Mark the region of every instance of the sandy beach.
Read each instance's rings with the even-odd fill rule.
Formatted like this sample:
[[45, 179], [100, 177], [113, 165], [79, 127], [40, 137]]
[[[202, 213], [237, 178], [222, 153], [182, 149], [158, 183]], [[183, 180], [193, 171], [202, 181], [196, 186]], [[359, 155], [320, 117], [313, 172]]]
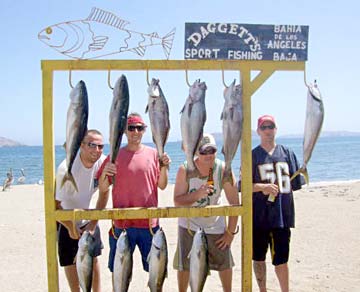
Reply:
[[[290, 258], [290, 283], [291, 291], [298, 292], [323, 291], [350, 292], [359, 291], [360, 283], [360, 238], [360, 181], [310, 184], [302, 190], [295, 193], [296, 221], [296, 228], [292, 230]], [[13, 187], [5, 192], [0, 192], [1, 199], [0, 214], [0, 227], [1, 233], [0, 249], [3, 253], [0, 263], [0, 275], [1, 291], [21, 292], [26, 291], [47, 291], [47, 275], [46, 266], [44, 198], [43, 185], [23, 185]], [[169, 255], [168, 277], [165, 281], [164, 291], [177, 291], [176, 272], [172, 267], [172, 262], [177, 240], [176, 235], [177, 219], [162, 219], [161, 223], [166, 233], [168, 243]], [[104, 245], [103, 254], [100, 258], [102, 273], [102, 287], [104, 292], [111, 291], [111, 275], [107, 268], [108, 248], [107, 232], [110, 226], [110, 221], [103, 219], [100, 223]], [[147, 291], [147, 274], [142, 269], [138, 250], [135, 250], [133, 277], [129, 291]], [[233, 291], [241, 291], [241, 239], [239, 233], [233, 242], [232, 249], [236, 264], [233, 277]], [[212, 272], [207, 280], [204, 291], [222, 291], [217, 272]], [[173, 186], [169, 185], [166, 190], [159, 192], [160, 206], [173, 206], [172, 197]], [[268, 256], [268, 291], [280, 291], [276, 278]], [[59, 284], [61, 292], [69, 291], [63, 270], [59, 267]], [[253, 278], [253, 291], [257, 291], [256, 283]]]

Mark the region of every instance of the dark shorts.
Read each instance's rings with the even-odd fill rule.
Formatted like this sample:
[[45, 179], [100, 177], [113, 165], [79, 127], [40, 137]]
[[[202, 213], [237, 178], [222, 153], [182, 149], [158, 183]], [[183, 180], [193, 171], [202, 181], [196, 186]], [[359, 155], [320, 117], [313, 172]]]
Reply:
[[272, 260], [272, 264], [276, 266], [282, 264], [287, 263], [289, 258], [289, 253], [291, 233], [290, 229], [286, 228], [281, 228], [268, 230], [264, 229], [259, 229], [253, 228], [253, 260], [258, 261], [265, 261], [268, 247], [270, 247], [271, 254]]
[[[129, 241], [131, 251], [131, 255], [134, 251], [137, 245], [139, 249], [141, 254], [142, 259], [143, 269], [148, 272], [149, 270], [149, 266], [147, 260], [148, 255], [150, 251], [152, 242], [152, 235], [148, 228], [128, 228], [126, 229]], [[109, 243], [110, 247], [109, 256], [108, 267], [111, 272], [113, 272], [115, 254], [116, 252], [116, 247], [117, 239], [120, 235], [123, 229], [114, 228], [115, 238], [112, 233], [113, 232], [109, 232]], [[158, 225], [157, 227], [152, 228], [154, 233], [159, 229]]]
[[[221, 250], [217, 247], [215, 242], [223, 235], [221, 234], [206, 234], [207, 244], [208, 242], [209, 261], [209, 265], [211, 270], [221, 271], [229, 269], [233, 267], [234, 263], [230, 247], [225, 249], [226, 250]], [[174, 269], [181, 271], [188, 271], [190, 268], [190, 260], [188, 256], [190, 252], [192, 246], [193, 238], [186, 229], [179, 226], [178, 229], [178, 241], [177, 248], [175, 253], [173, 265]]]
[[[70, 237], [67, 228], [62, 225], [63, 224], [58, 224], [58, 253], [60, 266], [65, 266], [74, 265], [76, 256], [78, 249], [78, 244], [79, 240], [75, 240]], [[101, 250], [104, 247], [101, 238], [99, 226], [96, 226], [95, 232], [93, 236], [94, 236], [96, 245], [93, 256], [95, 257], [101, 255]]]

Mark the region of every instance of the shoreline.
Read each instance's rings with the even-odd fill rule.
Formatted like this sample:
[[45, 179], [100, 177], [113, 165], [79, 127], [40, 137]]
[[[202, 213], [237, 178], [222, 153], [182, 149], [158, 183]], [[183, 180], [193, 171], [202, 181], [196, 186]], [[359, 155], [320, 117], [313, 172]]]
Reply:
[[[308, 187], [319, 186], [323, 186], [327, 185], [330, 186], [339, 184], [341, 184], [339, 185], [356, 183], [360, 182], [360, 178], [358, 179], [340, 180], [321, 181], [310, 182], [309, 185], [303, 185], [303, 188]], [[35, 185], [40, 186], [44, 186], [44, 181], [41, 182], [43, 183], [36, 182], [38, 183], [32, 183], [16, 184], [12, 184], [12, 188], [14, 186], [33, 186]], [[168, 186], [173, 186], [176, 184], [174, 183], [170, 183], [169, 181]]]

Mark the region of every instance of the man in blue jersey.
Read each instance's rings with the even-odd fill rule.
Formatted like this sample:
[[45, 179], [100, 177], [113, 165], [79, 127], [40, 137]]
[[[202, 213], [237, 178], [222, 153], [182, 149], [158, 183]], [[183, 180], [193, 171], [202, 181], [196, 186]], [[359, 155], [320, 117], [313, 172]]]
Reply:
[[298, 176], [292, 181], [289, 180], [293, 173], [299, 168], [299, 164], [293, 151], [282, 145], [276, 144], [275, 139], [277, 129], [274, 117], [270, 115], [259, 116], [258, 123], [257, 132], [260, 137], [261, 141], [260, 145], [253, 149], [252, 154], [253, 170], [252, 174], [253, 180], [253, 268], [260, 291], [263, 292], [267, 291], [266, 286], [266, 266], [265, 262], [267, 250], [270, 245], [272, 261], [282, 292], [289, 292], [289, 276], [288, 265], [290, 238], [291, 233], [289, 228], [293, 228], [295, 219], [294, 208], [293, 191], [300, 189], [303, 182], [302, 176]]

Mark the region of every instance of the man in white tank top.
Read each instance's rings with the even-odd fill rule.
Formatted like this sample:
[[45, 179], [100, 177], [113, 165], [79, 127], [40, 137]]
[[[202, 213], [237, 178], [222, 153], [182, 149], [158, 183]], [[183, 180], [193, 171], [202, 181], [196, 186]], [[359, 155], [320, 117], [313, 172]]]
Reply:
[[[229, 218], [227, 227], [225, 217], [215, 216], [211, 217], [178, 218], [178, 244], [176, 253], [174, 259], [174, 268], [178, 270], [178, 284], [179, 292], [186, 292], [189, 282], [189, 264], [190, 260], [188, 257], [192, 244], [193, 238], [189, 233], [195, 233], [200, 227], [205, 231], [208, 245], [208, 251], [209, 269], [218, 271], [224, 291], [231, 291], [232, 287], [232, 268], [234, 265], [230, 247], [233, 239], [236, 233], [238, 216], [230, 217]], [[196, 167], [199, 172], [197, 177], [187, 178], [187, 164], [181, 165], [177, 173], [174, 191], [174, 202], [175, 206], [195, 206], [202, 207], [208, 205], [221, 205], [221, 191], [224, 190], [227, 199], [230, 204], [239, 205], [239, 199], [236, 184], [228, 182], [223, 182], [224, 162], [216, 158], [217, 147], [214, 137], [209, 134], [204, 134], [202, 139], [199, 144], [197, 155], [194, 160]], [[211, 172], [213, 177], [213, 184], [207, 183]], [[232, 173], [233, 182], [236, 181]]]

